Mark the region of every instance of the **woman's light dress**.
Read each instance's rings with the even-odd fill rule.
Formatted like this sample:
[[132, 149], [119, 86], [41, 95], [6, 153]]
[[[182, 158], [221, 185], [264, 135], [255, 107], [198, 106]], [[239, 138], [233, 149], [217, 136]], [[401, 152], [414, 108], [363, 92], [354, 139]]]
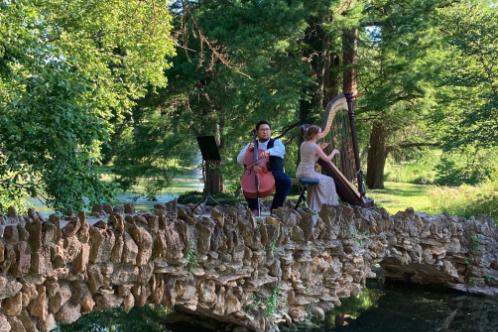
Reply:
[[296, 178], [316, 178], [320, 181], [318, 185], [312, 185], [308, 187], [307, 201], [309, 208], [319, 212], [323, 204], [337, 205], [338, 203], [335, 184], [333, 178], [316, 172], [315, 169], [315, 165], [319, 158], [313, 151], [318, 148], [321, 148], [315, 143], [311, 143], [303, 142], [300, 149], [301, 160], [296, 172]]

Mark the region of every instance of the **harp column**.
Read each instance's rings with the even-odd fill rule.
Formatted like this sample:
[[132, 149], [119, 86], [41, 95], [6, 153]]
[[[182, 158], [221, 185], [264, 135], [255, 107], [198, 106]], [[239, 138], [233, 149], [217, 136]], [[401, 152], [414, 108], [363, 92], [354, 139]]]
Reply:
[[345, 92], [344, 95], [345, 95], [348, 107], [348, 112], [350, 123], [352, 139], [354, 154], [357, 173], [358, 189], [359, 193], [363, 198], [365, 195], [365, 189], [363, 185], [363, 174], [361, 168], [359, 155], [359, 151], [357, 137], [355, 122], [355, 117], [353, 107], [353, 92]]

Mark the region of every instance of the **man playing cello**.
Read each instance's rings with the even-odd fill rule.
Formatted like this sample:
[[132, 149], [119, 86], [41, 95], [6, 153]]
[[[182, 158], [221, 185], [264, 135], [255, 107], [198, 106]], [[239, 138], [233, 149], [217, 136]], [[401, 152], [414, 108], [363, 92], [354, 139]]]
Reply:
[[[269, 170], [271, 171], [275, 179], [275, 186], [276, 188], [274, 198], [272, 203], [271, 210], [277, 209], [283, 205], [291, 188], [291, 179], [283, 172], [283, 159], [285, 152], [285, 147], [280, 139], [271, 139], [271, 127], [269, 122], [265, 121], [259, 121], [256, 125], [256, 134], [258, 138], [258, 149], [264, 150], [264, 153], [258, 157], [263, 158], [269, 157]], [[240, 152], [237, 158], [237, 162], [244, 165], [244, 156], [247, 150], [254, 151], [254, 143], [251, 142]], [[252, 199], [246, 197], [249, 207], [253, 213], [257, 215], [259, 210], [258, 199]]]

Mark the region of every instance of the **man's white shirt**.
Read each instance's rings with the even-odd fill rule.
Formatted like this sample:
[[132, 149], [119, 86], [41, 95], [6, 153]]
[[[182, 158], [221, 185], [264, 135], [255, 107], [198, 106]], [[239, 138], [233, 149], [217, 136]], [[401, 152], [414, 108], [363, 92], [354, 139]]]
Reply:
[[[270, 156], [274, 156], [278, 157], [283, 158], [285, 153], [285, 147], [281, 140], [277, 138], [274, 142], [274, 147], [270, 149], [269, 150], [270, 152]], [[244, 162], [244, 156], [250, 144], [250, 143], [245, 146], [245, 147], [239, 154], [237, 157], [237, 162], [241, 164], [245, 163]], [[258, 148], [265, 151], [269, 149], [267, 147], [267, 146], [270, 140], [269, 140], [264, 143], [259, 142], [258, 144]]]

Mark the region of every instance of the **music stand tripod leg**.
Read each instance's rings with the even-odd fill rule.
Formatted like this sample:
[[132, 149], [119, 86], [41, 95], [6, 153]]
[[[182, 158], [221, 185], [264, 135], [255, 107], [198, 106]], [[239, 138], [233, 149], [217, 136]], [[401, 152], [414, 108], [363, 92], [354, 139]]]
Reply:
[[201, 200], [202, 201], [199, 201], [196, 205], [193, 210], [195, 213], [196, 208], [202, 203], [206, 201], [206, 198], [203, 197]]
[[207, 198], [208, 198], [209, 198], [215, 202], [216, 204], [220, 206], [224, 209], [225, 209], [224, 206], [215, 199], [211, 195], [207, 195], [209, 196], [206, 198], [206, 202], [207, 202]]
[[209, 196], [210, 195], [206, 196], [206, 197], [203, 203], [203, 207], [200, 214], [201, 217], [204, 213], [207, 203]]

